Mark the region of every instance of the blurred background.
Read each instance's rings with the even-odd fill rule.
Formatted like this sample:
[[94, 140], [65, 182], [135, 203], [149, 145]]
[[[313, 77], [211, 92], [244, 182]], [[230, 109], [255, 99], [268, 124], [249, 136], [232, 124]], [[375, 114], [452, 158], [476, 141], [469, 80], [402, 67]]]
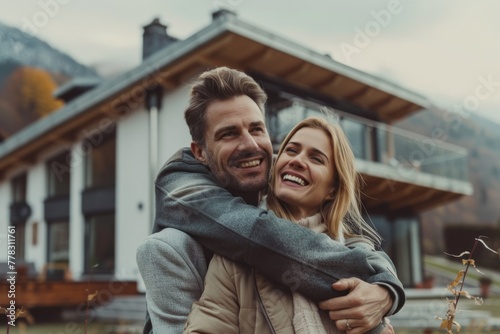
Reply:
[[[11, 329], [15, 333], [55, 332], [64, 325], [66, 332], [82, 330], [82, 319], [87, 318], [96, 332], [138, 332], [144, 309], [144, 288], [135, 263], [135, 246], [150, 233], [154, 212], [151, 204], [154, 175], [170, 155], [191, 141], [181, 115], [187, 103], [187, 83], [201, 71], [218, 65], [242, 69], [257, 79], [268, 92], [267, 122], [275, 148], [292, 125], [308, 115], [315, 115], [323, 104], [336, 109], [357, 157], [357, 166], [364, 179], [363, 200], [365, 214], [384, 237], [384, 249], [391, 256], [410, 297], [406, 307], [393, 321], [399, 332], [420, 333], [440, 325], [432, 316], [446, 314], [444, 288], [462, 267], [459, 259], [445, 255], [473, 249], [476, 237], [485, 236], [484, 241], [494, 252], [500, 250], [500, 22], [496, 18], [500, 5], [497, 1], [348, 1], [278, 1], [216, 0], [191, 2], [172, 0], [116, 1], [40, 0], [3, 4], [0, 16], [0, 247], [8, 247], [8, 226], [15, 226], [18, 281], [18, 304], [27, 305], [26, 327]], [[465, 314], [464, 321], [478, 332], [495, 332], [499, 317], [500, 257], [480, 244], [474, 252], [476, 263], [485, 275], [472, 270], [467, 280], [469, 289], [490, 303]], [[9, 285], [1, 286], [0, 306], [8, 305]], [[9, 272], [7, 254], [0, 253], [1, 272]], [[90, 302], [91, 313], [84, 312], [91, 292], [100, 291]]]

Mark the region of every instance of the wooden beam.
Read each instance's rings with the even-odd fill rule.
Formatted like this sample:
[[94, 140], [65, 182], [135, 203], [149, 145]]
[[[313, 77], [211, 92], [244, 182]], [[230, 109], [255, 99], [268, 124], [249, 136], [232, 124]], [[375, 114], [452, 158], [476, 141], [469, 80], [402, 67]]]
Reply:
[[[408, 109], [412, 109], [414, 106], [415, 105], [410, 102], [406, 102], [403, 106], [397, 109], [391, 111], [385, 112], [383, 113], [386, 115], [391, 118], [400, 118], [406, 115]], [[400, 115], [400, 117], [394, 117], [398, 115]]]
[[209, 46], [204, 47], [200, 49], [197, 53], [196, 51], [195, 53], [200, 55], [209, 57], [211, 56], [218, 51], [224, 46], [232, 42], [235, 37], [235, 35], [231, 33], [230, 33], [223, 36]]
[[459, 198], [465, 196], [461, 194], [454, 193], [448, 192], [450, 193], [440, 195], [440, 197], [437, 197], [420, 204], [414, 206], [414, 210], [418, 212], [431, 209], [447, 203], [450, 203], [455, 200], [459, 199]]
[[335, 80], [339, 80], [341, 79], [337, 78], [341, 76], [335, 73], [331, 73], [331, 75], [325, 79], [322, 80], [311, 86], [312, 88], [316, 90], [320, 90], [326, 87], [335, 83]]
[[365, 196], [370, 197], [377, 196], [382, 192], [389, 186], [388, 182], [390, 181], [386, 179], [374, 178], [370, 181], [373, 182], [374, 180], [378, 180], [378, 183], [375, 185], [371, 184], [369, 185], [367, 184], [364, 189], [363, 187], [362, 194]]
[[378, 102], [369, 105], [369, 108], [375, 110], [373, 111], [377, 111], [380, 109], [385, 105], [389, 104], [395, 97], [391, 95], [388, 95], [386, 98], [382, 99]]
[[317, 89], [327, 93], [330, 94], [332, 93], [327, 90], [337, 86], [340, 85], [344, 78], [343, 76], [336, 74], [333, 78], [325, 80], [324, 82], [316, 85], [316, 87]]
[[263, 59], [268, 58], [271, 54], [272, 50], [264, 46], [261, 49], [254, 53], [249, 55], [241, 60], [240, 62], [244, 64], [250, 64], [253, 62], [259, 61]]
[[298, 75], [302, 74], [306, 72], [310, 69], [311, 65], [310, 63], [306, 62], [302, 62], [299, 64], [294, 66], [279, 74], [277, 74], [281, 77], [289, 80], [294, 77]]
[[410, 184], [408, 184], [398, 183], [401, 188], [401, 189], [386, 193], [382, 194], [382, 199], [387, 202], [391, 202], [395, 200], [399, 202], [403, 200], [408, 196], [412, 197], [411, 195], [417, 190], [418, 186]]
[[390, 204], [391, 211], [392, 210], [398, 210], [407, 207], [412, 207], [412, 211], [417, 204], [425, 203], [438, 193], [441, 191], [437, 190], [431, 189], [426, 188], [429, 189], [422, 194], [420, 196], [419, 194], [415, 194], [406, 198], [403, 198]]
[[365, 86], [365, 87], [344, 96], [345, 99], [350, 100], [354, 100], [354, 102], [359, 99], [365, 95], [370, 91], [371, 87], [367, 86]]
[[195, 59], [197, 63], [202, 65], [204, 66], [213, 67], [226, 66], [231, 68], [234, 69], [244, 70], [242, 64], [234, 62], [230, 60], [220, 58], [211, 57], [202, 55], [198, 55]]

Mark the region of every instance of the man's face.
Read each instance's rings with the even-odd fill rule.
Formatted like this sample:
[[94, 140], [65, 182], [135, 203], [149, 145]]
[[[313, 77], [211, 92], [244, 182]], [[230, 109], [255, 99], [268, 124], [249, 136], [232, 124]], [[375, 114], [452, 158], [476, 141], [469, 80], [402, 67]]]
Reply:
[[262, 112], [254, 101], [245, 94], [225, 101], [214, 101], [207, 107], [206, 114], [205, 146], [201, 147], [196, 144], [191, 145], [193, 152], [197, 158], [209, 167], [223, 187], [234, 193], [258, 192], [267, 186], [272, 154], [272, 145], [264, 123]]

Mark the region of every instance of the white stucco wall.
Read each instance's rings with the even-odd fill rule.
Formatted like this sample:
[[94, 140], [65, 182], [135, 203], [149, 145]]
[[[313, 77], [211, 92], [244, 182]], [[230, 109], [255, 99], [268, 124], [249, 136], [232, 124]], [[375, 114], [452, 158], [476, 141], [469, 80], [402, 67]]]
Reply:
[[172, 154], [182, 147], [189, 146], [191, 142], [189, 131], [184, 119], [184, 112], [188, 104], [189, 96], [189, 87], [182, 87], [164, 96], [162, 105], [162, 109], [159, 114], [159, 136], [158, 171]]
[[8, 234], [7, 228], [9, 224], [9, 208], [11, 200], [10, 187], [10, 179], [4, 179], [0, 184], [0, 262], [7, 262], [7, 232]]
[[137, 279], [139, 275], [135, 259], [136, 250], [139, 244], [146, 236], [150, 234], [151, 228], [150, 204], [149, 195], [152, 184], [148, 174], [149, 164], [149, 113], [145, 110], [138, 110], [120, 119], [117, 125], [116, 139], [117, 143], [116, 162], [116, 204], [115, 227], [116, 238], [115, 243], [115, 275], [117, 279]]
[[151, 205], [154, 205], [153, 190], [153, 183], [157, 173], [168, 158], [180, 148], [189, 145], [190, 137], [189, 132], [184, 120], [184, 111], [187, 105], [189, 92], [187, 88], [181, 88], [165, 95], [162, 102], [162, 106], [158, 116], [158, 165], [154, 176], [150, 179], [149, 172], [149, 112], [144, 109], [137, 110], [118, 120], [117, 127], [117, 174], [116, 197], [116, 279], [137, 279], [141, 283], [135, 259], [136, 250], [140, 242], [150, 234], [154, 218], [151, 211]]
[[[27, 191], [26, 196], [27, 202], [31, 207], [32, 213], [26, 224], [25, 255], [26, 262], [34, 262], [37, 272], [40, 272], [46, 262], [47, 252], [47, 245], [46, 224], [44, 220], [44, 211], [43, 202], [47, 196], [46, 185], [47, 184], [45, 163], [43, 161], [37, 163], [28, 170], [27, 175]], [[37, 225], [36, 232], [36, 244], [34, 244], [34, 225]]]
[[71, 155], [70, 166], [71, 170], [70, 181], [70, 219], [69, 234], [70, 238], [69, 243], [69, 263], [70, 271], [74, 279], [79, 279], [82, 274], [84, 266], [84, 240], [85, 236], [84, 223], [81, 206], [81, 194], [84, 188], [84, 154], [81, 148], [82, 146], [80, 141], [72, 145], [71, 150]]

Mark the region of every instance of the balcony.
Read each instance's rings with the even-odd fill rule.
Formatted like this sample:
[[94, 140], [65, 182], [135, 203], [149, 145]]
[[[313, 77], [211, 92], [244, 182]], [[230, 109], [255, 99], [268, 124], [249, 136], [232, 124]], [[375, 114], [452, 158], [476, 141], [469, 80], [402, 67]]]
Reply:
[[[452, 201], [462, 196], [472, 194], [472, 185], [468, 182], [467, 159], [467, 152], [464, 148], [410, 132], [387, 124], [371, 121], [342, 112], [336, 111], [339, 121], [349, 140], [356, 158], [356, 167], [363, 179], [362, 192], [363, 205], [372, 212], [397, 212], [417, 213]], [[310, 116], [326, 117], [318, 105], [307, 102], [288, 101], [281, 105], [270, 109], [268, 115], [268, 124], [275, 151], [290, 129], [301, 120]]]

